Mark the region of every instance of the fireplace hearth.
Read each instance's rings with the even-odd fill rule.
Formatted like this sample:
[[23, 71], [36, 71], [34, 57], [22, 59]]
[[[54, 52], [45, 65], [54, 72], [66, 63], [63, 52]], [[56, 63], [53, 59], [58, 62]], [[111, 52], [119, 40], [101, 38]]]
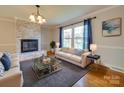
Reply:
[[22, 39], [21, 42], [21, 53], [28, 52], [38, 51], [38, 40], [36, 39]]

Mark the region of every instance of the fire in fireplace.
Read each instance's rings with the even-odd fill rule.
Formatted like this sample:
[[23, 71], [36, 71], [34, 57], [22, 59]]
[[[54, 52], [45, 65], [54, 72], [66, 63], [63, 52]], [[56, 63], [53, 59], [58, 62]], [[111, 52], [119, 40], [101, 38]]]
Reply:
[[22, 39], [21, 42], [21, 51], [22, 53], [27, 52], [38, 51], [38, 40], [36, 39]]

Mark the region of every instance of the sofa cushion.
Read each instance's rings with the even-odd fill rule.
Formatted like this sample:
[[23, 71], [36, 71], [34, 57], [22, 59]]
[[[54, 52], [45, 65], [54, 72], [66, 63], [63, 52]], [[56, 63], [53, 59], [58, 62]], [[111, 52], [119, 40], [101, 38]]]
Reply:
[[7, 78], [16, 74], [20, 72], [19, 68], [17, 67], [13, 67], [15, 68], [11, 68], [10, 70], [4, 72], [4, 74], [1, 78], [0, 76], [0, 80]]
[[76, 52], [74, 50], [76, 49], [72, 48], [62, 48], [61, 51], [67, 53], [74, 54]]
[[73, 54], [74, 55], [81, 56], [82, 53], [84, 53], [84, 51], [79, 49], [69, 48], [62, 48], [61, 51], [67, 53]]
[[67, 58], [71, 57], [71, 54], [63, 52], [58, 52], [56, 53], [59, 57], [60, 56]]
[[84, 51], [79, 49], [75, 49], [74, 51], [74, 55], [81, 56], [84, 52]]
[[68, 53], [73, 54], [75, 53], [75, 49], [73, 48], [69, 48], [68, 51]]
[[11, 61], [7, 55], [5, 54], [3, 54], [3, 55], [0, 60], [1, 60], [2, 64], [4, 65], [5, 71], [9, 70], [11, 66]]
[[19, 66], [19, 55], [17, 53], [13, 53], [12, 55], [11, 53], [11, 61], [12, 59], [11, 67], [15, 67]]
[[71, 61], [72, 60], [76, 62], [81, 63], [81, 57], [80, 57], [76, 55], [72, 55], [71, 57]]
[[70, 48], [61, 48], [61, 50], [60, 51], [68, 53], [69, 49]]
[[81, 57], [79, 56], [68, 53], [62, 52], [57, 52], [56, 54], [59, 56], [63, 57], [76, 62], [80, 63], [81, 61]]

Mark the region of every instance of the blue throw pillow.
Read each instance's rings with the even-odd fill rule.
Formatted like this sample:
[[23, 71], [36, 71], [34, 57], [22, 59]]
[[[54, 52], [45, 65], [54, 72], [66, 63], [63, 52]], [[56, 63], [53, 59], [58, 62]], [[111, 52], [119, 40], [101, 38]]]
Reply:
[[6, 54], [3, 54], [2, 58], [0, 59], [3, 65], [4, 65], [5, 71], [9, 70], [11, 66], [11, 62], [9, 58]]

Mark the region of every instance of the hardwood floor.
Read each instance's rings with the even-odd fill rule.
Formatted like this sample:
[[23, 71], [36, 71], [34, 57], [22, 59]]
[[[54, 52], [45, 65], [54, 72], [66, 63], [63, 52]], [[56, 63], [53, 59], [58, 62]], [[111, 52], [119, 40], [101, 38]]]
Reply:
[[92, 67], [92, 70], [89, 72], [83, 77], [75, 84], [74, 83], [73, 87], [124, 87], [124, 73], [117, 72], [110, 69], [106, 67], [99, 65], [93, 64], [89, 65]]

